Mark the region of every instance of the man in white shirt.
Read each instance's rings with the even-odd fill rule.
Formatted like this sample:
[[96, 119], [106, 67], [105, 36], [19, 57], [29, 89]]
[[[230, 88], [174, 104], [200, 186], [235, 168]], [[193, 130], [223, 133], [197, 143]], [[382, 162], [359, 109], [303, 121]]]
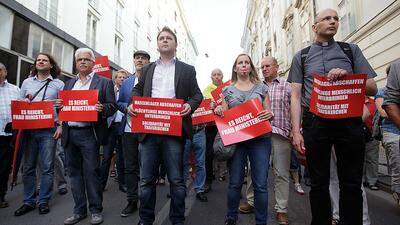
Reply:
[[[143, 67], [141, 76], [138, 83], [133, 90], [133, 96], [139, 96], [159, 98], [175, 98], [184, 100], [183, 108], [180, 114], [182, 117], [182, 137], [166, 136], [168, 135], [143, 134], [139, 134], [140, 170], [140, 207], [139, 211], [140, 219], [139, 225], [152, 225], [155, 219], [154, 212], [156, 200], [156, 180], [158, 176], [158, 168], [162, 159], [166, 166], [170, 187], [171, 202], [170, 219], [173, 225], [183, 225], [184, 221], [186, 188], [184, 183], [182, 159], [184, 140], [192, 138], [192, 128], [191, 113], [197, 109], [203, 98], [197, 83], [195, 68], [176, 59], [177, 38], [174, 32], [168, 27], [164, 27], [158, 34], [157, 39], [158, 50], [160, 54], [160, 58], [155, 62]], [[131, 105], [128, 109], [128, 113], [135, 117], [136, 114]]]
[[73, 216], [67, 218], [64, 222], [65, 225], [76, 224], [87, 216], [87, 200], [89, 203], [89, 210], [91, 214], [91, 224], [99, 224], [103, 222], [102, 211], [102, 192], [99, 169], [100, 163], [99, 151], [100, 145], [106, 145], [108, 140], [107, 117], [111, 116], [116, 112], [114, 86], [112, 80], [98, 75], [93, 72], [95, 57], [92, 50], [85, 48], [80, 48], [75, 53], [75, 58], [78, 75], [74, 78], [67, 81], [64, 90], [99, 90], [99, 95], [98, 104], [95, 105], [98, 116], [98, 122], [63, 122], [62, 145], [65, 150], [69, 176], [71, 183], [71, 188], [75, 204], [73, 214]]

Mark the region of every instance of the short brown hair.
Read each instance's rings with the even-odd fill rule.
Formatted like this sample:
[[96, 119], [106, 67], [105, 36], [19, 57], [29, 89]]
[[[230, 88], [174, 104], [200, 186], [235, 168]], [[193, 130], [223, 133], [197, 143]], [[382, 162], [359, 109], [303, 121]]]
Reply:
[[167, 32], [171, 34], [174, 38], [176, 43], [177, 43], [177, 37], [175, 33], [174, 34], [174, 30], [173, 32], [169, 27], [166, 26], [162, 28], [161, 31], [160, 30], [157, 36], [157, 41], [159, 37], [162, 32]]
[[57, 63], [51, 55], [47, 53], [39, 52], [41, 53], [38, 53], [33, 65], [32, 68], [31, 74], [34, 76], [36, 76], [38, 72], [36, 66], [37, 59], [39, 55], [43, 55], [47, 57], [48, 58], [50, 63], [52, 67], [50, 70], [50, 73], [53, 78], [57, 78], [61, 73], [61, 70]]

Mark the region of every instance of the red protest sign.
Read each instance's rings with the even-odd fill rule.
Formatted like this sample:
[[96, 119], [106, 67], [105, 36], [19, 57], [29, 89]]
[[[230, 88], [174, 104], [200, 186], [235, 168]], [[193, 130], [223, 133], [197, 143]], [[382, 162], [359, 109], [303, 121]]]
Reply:
[[37, 129], [50, 128], [54, 127], [54, 103], [49, 101], [34, 102], [16, 101], [11, 101], [12, 121], [12, 125], [13, 129]]
[[93, 70], [94, 72], [101, 76], [103, 76], [110, 79], [112, 78], [111, 70], [110, 69], [108, 56], [98, 56], [100, 57], [96, 57], [95, 62], [95, 66], [94, 64]]
[[183, 99], [169, 99], [159, 98], [143, 97], [133, 96], [133, 109], [135, 109], [137, 113], [137, 116], [133, 117], [131, 121], [132, 127], [132, 131], [138, 133], [146, 133], [166, 135], [177, 136], [182, 136], [182, 116], [179, 115], [183, 108]]
[[315, 74], [314, 77], [313, 87], [310, 104], [310, 112], [314, 113], [314, 114], [323, 118], [334, 119], [357, 117], [361, 117], [363, 112], [363, 108], [365, 96], [365, 91], [367, 75], [363, 74], [346, 75], [344, 78], [334, 82], [329, 82], [326, 77]]
[[230, 80], [226, 82], [219, 86], [213, 91], [211, 93], [212, 97], [213, 95], [214, 100], [218, 106], [219, 105], [222, 103], [223, 96], [222, 93], [222, 89], [227, 86], [231, 85], [231, 81]]
[[228, 110], [224, 112], [224, 117], [215, 116], [215, 121], [220, 135], [224, 144], [224, 145], [228, 145], [240, 142], [254, 138], [272, 131], [272, 128], [269, 121], [260, 121], [257, 117], [258, 113], [263, 110], [262, 104], [259, 99], [253, 99], [246, 102]]
[[98, 113], [95, 108], [95, 105], [98, 101], [98, 90], [64, 90], [60, 91], [59, 95], [63, 102], [63, 106], [59, 113], [59, 120], [62, 121], [87, 122], [96, 121], [98, 120]]
[[194, 113], [192, 115], [192, 123], [193, 125], [202, 124], [215, 121], [214, 120], [214, 114], [212, 109], [211, 108], [211, 99], [204, 99]]

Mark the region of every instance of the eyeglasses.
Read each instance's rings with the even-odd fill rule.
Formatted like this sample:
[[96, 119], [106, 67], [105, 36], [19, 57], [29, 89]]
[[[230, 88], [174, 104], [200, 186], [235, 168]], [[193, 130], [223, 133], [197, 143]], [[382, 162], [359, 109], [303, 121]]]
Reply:
[[319, 21], [316, 21], [316, 23], [321, 22], [331, 21], [332, 19], [336, 22], [340, 21], [339, 20], [339, 18], [340, 17], [336, 16], [331, 17], [333, 16], [327, 16], [323, 18]]
[[93, 60], [89, 58], [79, 58], [75, 60], [78, 62], [92, 62]]

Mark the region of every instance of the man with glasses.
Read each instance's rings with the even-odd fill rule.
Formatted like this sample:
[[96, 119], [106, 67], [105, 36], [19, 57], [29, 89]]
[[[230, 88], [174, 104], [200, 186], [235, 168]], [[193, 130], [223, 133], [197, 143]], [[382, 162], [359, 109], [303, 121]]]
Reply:
[[[329, 81], [335, 81], [348, 74], [368, 74], [366, 85], [366, 94], [372, 96], [376, 94], [377, 90], [374, 78], [376, 74], [365, 58], [357, 45], [341, 42], [336, 42], [334, 38], [339, 25], [338, 13], [331, 9], [326, 9], [318, 13], [312, 28], [315, 34], [315, 41], [311, 46], [300, 51], [294, 56], [288, 79], [291, 84], [292, 91], [291, 100], [291, 111], [293, 144], [298, 151], [306, 155], [307, 163], [311, 178], [310, 200], [312, 213], [312, 225], [332, 225], [331, 203], [329, 194], [330, 160], [332, 146], [334, 146], [337, 158], [337, 163], [340, 191], [340, 224], [349, 225], [361, 225], [363, 204], [361, 187], [364, 161], [365, 143], [362, 133], [362, 122], [361, 117], [340, 119], [324, 119], [309, 112], [314, 73], [327, 77]], [[303, 133], [299, 132], [302, 122]]]
[[67, 218], [64, 222], [65, 225], [76, 224], [87, 216], [87, 199], [89, 203], [89, 210], [91, 214], [91, 224], [99, 224], [103, 222], [102, 211], [102, 186], [100, 180], [100, 164], [99, 149], [100, 145], [106, 145], [108, 140], [107, 117], [111, 116], [116, 112], [114, 86], [112, 80], [98, 75], [93, 72], [95, 57], [93, 51], [87, 48], [80, 48], [75, 52], [76, 68], [78, 72], [77, 76], [66, 83], [64, 90], [99, 90], [99, 96], [98, 102], [95, 106], [98, 113], [98, 122], [63, 122], [62, 144], [65, 150], [69, 176], [71, 181], [71, 188], [75, 204], [72, 216]]

